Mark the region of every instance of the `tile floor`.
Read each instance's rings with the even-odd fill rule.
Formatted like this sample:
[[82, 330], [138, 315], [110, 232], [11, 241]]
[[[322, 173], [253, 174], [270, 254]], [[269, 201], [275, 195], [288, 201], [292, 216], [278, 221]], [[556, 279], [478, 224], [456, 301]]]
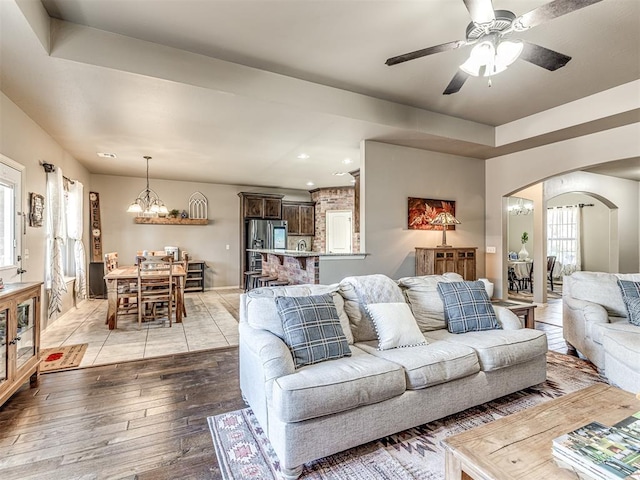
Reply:
[[[238, 332], [237, 327], [240, 289], [222, 289], [197, 293], [188, 293], [185, 297], [188, 315], [181, 324], [174, 323], [171, 328], [159, 322], [148, 322], [138, 329], [137, 318], [133, 317], [120, 319], [118, 329], [110, 331], [104, 323], [107, 309], [106, 300], [88, 300], [61, 317], [42, 333], [41, 347], [45, 348], [82, 343], [89, 343], [80, 367], [92, 366], [193, 351], [229, 346], [238, 345]], [[562, 300], [550, 298], [548, 305], [538, 305], [535, 312], [536, 328], [545, 332], [549, 341], [549, 349], [567, 354], [567, 347], [562, 336]]]
[[117, 330], [109, 330], [105, 322], [108, 301], [99, 299], [92, 299], [82, 302], [78, 307], [66, 313], [49, 326], [41, 335], [41, 348], [55, 347], [83, 343], [88, 343], [88, 348], [79, 367], [85, 367], [166, 355], [176, 353], [197, 351], [238, 344], [238, 310], [240, 289], [223, 289], [196, 293], [185, 294], [187, 316], [182, 323], [174, 323], [171, 328], [162, 321], [144, 323], [139, 329], [136, 316], [132, 316], [119, 319]]

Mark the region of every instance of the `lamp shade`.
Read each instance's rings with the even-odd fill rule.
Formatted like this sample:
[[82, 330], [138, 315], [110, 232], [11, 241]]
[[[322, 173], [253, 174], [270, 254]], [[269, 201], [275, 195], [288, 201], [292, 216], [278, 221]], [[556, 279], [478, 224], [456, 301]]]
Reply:
[[451, 247], [451, 245], [447, 245], [446, 240], [446, 230], [449, 225], [462, 224], [449, 212], [444, 211], [439, 213], [429, 222], [433, 225], [442, 226], [442, 244], [437, 247]]

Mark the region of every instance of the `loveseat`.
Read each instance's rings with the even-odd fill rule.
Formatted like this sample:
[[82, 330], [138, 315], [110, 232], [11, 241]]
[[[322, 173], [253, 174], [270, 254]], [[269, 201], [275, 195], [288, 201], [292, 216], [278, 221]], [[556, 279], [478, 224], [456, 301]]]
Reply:
[[[240, 384], [243, 396], [266, 433], [280, 461], [284, 478], [298, 478], [303, 464], [402, 430], [432, 421], [542, 382], [546, 379], [547, 337], [540, 331], [523, 328], [521, 320], [506, 308], [496, 307], [497, 329], [450, 334], [445, 323], [444, 307], [437, 288], [439, 283], [466, 284], [459, 275], [451, 273], [440, 276], [409, 277], [394, 281], [382, 274], [345, 278], [337, 285], [305, 285], [259, 288], [242, 295], [240, 307]], [[308, 296], [328, 298], [335, 307], [350, 355], [296, 368], [290, 348], [284, 341], [283, 323], [278, 310], [283, 304]], [[381, 324], [380, 312], [385, 312], [387, 307], [398, 311], [398, 325], [409, 316], [414, 322], [420, 341], [404, 339], [412, 345], [401, 348], [380, 349], [384, 338], [389, 339], [387, 328], [394, 330], [396, 319]]]
[[611, 383], [624, 389], [635, 393], [640, 391], [640, 326], [631, 323], [628, 312], [628, 307], [624, 299], [618, 280], [630, 282], [640, 282], [640, 274], [615, 274], [599, 272], [577, 272], [563, 278], [563, 334], [567, 343], [590, 360]]

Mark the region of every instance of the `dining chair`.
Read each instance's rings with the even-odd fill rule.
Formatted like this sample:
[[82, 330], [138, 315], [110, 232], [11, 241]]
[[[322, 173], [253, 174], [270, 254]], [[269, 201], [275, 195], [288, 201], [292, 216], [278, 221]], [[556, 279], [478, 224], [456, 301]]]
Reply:
[[138, 321], [139, 327], [144, 320], [152, 320], [165, 317], [169, 319], [169, 327], [172, 327], [172, 317], [174, 310], [176, 289], [174, 285], [173, 268], [173, 256], [165, 257], [151, 257], [147, 258], [143, 257], [138, 261], [137, 268]]
[[[115, 313], [116, 317], [116, 326], [117, 324], [117, 319], [119, 315], [133, 315], [137, 313], [137, 285], [133, 282], [129, 280], [116, 280], [116, 309]], [[119, 267], [117, 252], [109, 252], [104, 255], [105, 274], [110, 272]], [[104, 323], [108, 323], [108, 320]]]

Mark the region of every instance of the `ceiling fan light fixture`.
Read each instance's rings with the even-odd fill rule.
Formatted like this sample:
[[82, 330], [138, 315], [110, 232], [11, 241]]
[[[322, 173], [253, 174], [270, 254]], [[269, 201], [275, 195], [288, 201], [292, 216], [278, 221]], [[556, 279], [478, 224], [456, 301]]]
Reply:
[[[461, 70], [472, 76], [483, 76], [482, 67], [488, 67], [493, 63], [495, 55], [495, 47], [491, 41], [483, 41], [474, 46], [468, 58], [460, 67]], [[486, 68], [486, 72], [492, 69], [490, 68]]]

